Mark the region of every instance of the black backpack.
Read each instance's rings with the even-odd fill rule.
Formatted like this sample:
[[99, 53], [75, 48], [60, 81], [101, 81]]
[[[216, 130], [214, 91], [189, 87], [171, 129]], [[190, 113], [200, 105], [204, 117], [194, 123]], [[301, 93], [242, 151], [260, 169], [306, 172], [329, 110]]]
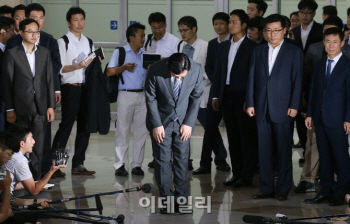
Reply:
[[[145, 47], [145, 51], [147, 51], [148, 44], [150, 47], [152, 42], [151, 39], [153, 36], [153, 34], [149, 34], [147, 35], [147, 39], [144, 49]], [[177, 50], [180, 54], [180, 46], [183, 42], [183, 40], [182, 40], [178, 43]]]
[[[69, 40], [68, 37], [66, 35], [63, 35], [61, 38], [64, 40], [66, 48], [66, 52], [68, 49]], [[90, 50], [91, 52], [90, 53], [94, 52], [92, 51], [93, 41], [89, 38], [87, 38], [89, 42]]]
[[[110, 98], [110, 103], [113, 103], [117, 101], [118, 94], [118, 90], [119, 80], [121, 80], [122, 84], [124, 84], [124, 80], [122, 74], [122, 73], [108, 77], [106, 74], [107, 66], [108, 68], [108, 64], [107, 62], [104, 72], [104, 74], [106, 78], [107, 89], [109, 100]], [[119, 49], [119, 55], [118, 62], [119, 66], [122, 66], [124, 64], [126, 53], [124, 47], [118, 47], [115, 49]]]

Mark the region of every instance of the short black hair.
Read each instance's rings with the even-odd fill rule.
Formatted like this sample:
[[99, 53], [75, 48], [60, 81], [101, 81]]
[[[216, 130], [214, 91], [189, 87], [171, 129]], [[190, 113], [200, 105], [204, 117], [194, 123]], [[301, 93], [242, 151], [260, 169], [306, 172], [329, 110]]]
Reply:
[[241, 9], [236, 9], [234, 10], [230, 13], [230, 16], [234, 15], [238, 16], [241, 22], [241, 25], [243, 25], [243, 23], [246, 23], [247, 27], [249, 22], [249, 17], [245, 11]]
[[194, 27], [196, 27], [196, 33], [198, 30], [197, 21], [194, 17], [190, 16], [185, 16], [181, 18], [180, 19], [178, 22], [178, 26], [181, 25], [185, 25], [191, 29]]
[[226, 13], [224, 12], [220, 12], [216, 13], [213, 17], [212, 20], [213, 26], [216, 19], [217, 20], [222, 20], [226, 22], [228, 23], [226, 24], [229, 24], [229, 20], [230, 16]]
[[258, 12], [263, 11], [263, 15], [262, 16], [264, 15], [268, 7], [267, 3], [263, 0], [248, 0], [248, 5], [249, 3], [253, 3], [257, 4], [257, 6]]
[[276, 22], [280, 22], [283, 29], [284, 28], [286, 27], [286, 23], [285, 19], [282, 15], [278, 14], [272, 14], [268, 16], [264, 19], [263, 24], [264, 29], [265, 29], [267, 24]]
[[11, 16], [14, 20], [14, 16], [16, 12], [16, 11], [21, 10], [25, 10], [26, 8], [26, 6], [22, 4], [18, 4], [20, 5], [15, 6], [12, 11], [11, 14]]
[[19, 151], [20, 149], [20, 142], [17, 137], [16, 134], [13, 133], [8, 131], [2, 131], [4, 132], [0, 132], [0, 145], [1, 151], [10, 150], [10, 148], [13, 152], [14, 153]]
[[138, 31], [138, 29], [140, 29], [145, 30], [145, 26], [138, 22], [136, 23], [135, 23], [131, 25], [127, 28], [126, 35], [127, 41], [129, 44], [130, 40], [130, 36], [136, 37], [135, 36]]
[[256, 28], [260, 31], [264, 30], [263, 29], [263, 25], [262, 23], [263, 21], [263, 17], [257, 16], [249, 20], [248, 27], [249, 28]]
[[315, 12], [317, 10], [318, 6], [318, 5], [315, 0], [301, 0], [298, 5], [298, 9], [301, 10], [308, 8], [309, 9]]
[[32, 131], [28, 123], [26, 122], [19, 122], [14, 125], [11, 125], [8, 129], [7, 131], [12, 134], [16, 136], [18, 144], [19, 143], [22, 141], [26, 142], [27, 137]]
[[151, 13], [148, 18], [149, 25], [151, 25], [152, 22], [160, 23], [162, 22], [166, 23], [166, 19], [165, 15], [159, 12], [153, 12], [155, 13]]
[[78, 7], [71, 7], [68, 11], [66, 15], [66, 21], [71, 22], [71, 20], [72, 16], [78, 14], [82, 14], [85, 20], [85, 12], [82, 8]]
[[295, 15], [299, 17], [298, 11], [294, 11], [296, 12], [292, 12], [290, 15], [290, 20], [294, 14]]
[[343, 27], [343, 21], [337, 16], [329, 16], [323, 23], [323, 28], [326, 25], [335, 25], [337, 28], [342, 29]]
[[32, 23], [36, 23], [38, 27], [39, 30], [39, 26], [38, 22], [33, 19], [24, 19], [26, 20], [22, 20], [19, 24], [19, 30], [23, 31], [24, 32], [27, 25], [31, 24]]
[[337, 16], [338, 14], [337, 8], [335, 6], [331, 5], [326, 5], [328, 6], [324, 6], [323, 9], [323, 13], [324, 15], [333, 16]]
[[291, 22], [289, 18], [287, 16], [283, 15], [281, 16], [285, 19], [286, 23], [286, 27], [288, 23], [289, 25], [287, 26], [291, 27]]
[[332, 28], [327, 28], [329, 29], [325, 30], [324, 35], [324, 39], [325, 41], [325, 37], [329, 35], [339, 35], [341, 41], [345, 40], [344, 39], [344, 34], [342, 30], [338, 28], [334, 27], [330, 27]]
[[7, 5], [4, 5], [0, 7], [0, 16], [5, 16], [5, 14], [11, 14], [13, 9], [13, 8]]
[[34, 3], [27, 5], [25, 9], [25, 14], [26, 18], [29, 18], [31, 12], [34, 11], [42, 11], [44, 16], [45, 16], [45, 10], [43, 6], [37, 3]]
[[0, 30], [3, 29], [7, 30], [8, 29], [9, 29], [11, 25], [15, 25], [15, 20], [11, 18], [3, 16], [0, 16]]
[[188, 70], [189, 71], [191, 67], [191, 63], [189, 58], [188, 58], [186, 54], [182, 53], [174, 53], [169, 57], [167, 66], [168, 66], [169, 71], [173, 72], [175, 74], [181, 74], [184, 70]]

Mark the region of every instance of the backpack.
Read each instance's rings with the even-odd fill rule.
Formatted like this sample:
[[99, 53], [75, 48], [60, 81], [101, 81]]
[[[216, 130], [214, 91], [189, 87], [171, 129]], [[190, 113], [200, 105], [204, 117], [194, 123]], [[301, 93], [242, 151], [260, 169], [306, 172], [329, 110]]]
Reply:
[[[107, 63], [105, 67], [104, 74], [106, 78], [107, 91], [109, 99], [110, 99], [110, 103], [113, 103], [117, 101], [118, 94], [118, 90], [119, 80], [121, 80], [122, 84], [124, 84], [124, 80], [122, 74], [122, 73], [108, 77], [106, 74], [107, 68], [109, 63]], [[115, 49], [119, 49], [119, 55], [118, 62], [119, 66], [122, 66], [124, 64], [126, 53], [124, 47], [118, 47]]]
[[178, 44], [177, 48], [177, 52], [180, 53], [182, 53], [180, 51], [180, 47], [183, 42], [183, 40], [181, 40]]
[[[66, 35], [62, 35], [64, 36], [60, 37], [64, 40], [66, 48], [66, 52], [68, 49], [69, 40], [68, 37]], [[94, 52], [93, 51], [92, 49], [93, 43], [93, 41], [89, 38], [87, 38], [89, 42], [90, 49], [90, 53]]]

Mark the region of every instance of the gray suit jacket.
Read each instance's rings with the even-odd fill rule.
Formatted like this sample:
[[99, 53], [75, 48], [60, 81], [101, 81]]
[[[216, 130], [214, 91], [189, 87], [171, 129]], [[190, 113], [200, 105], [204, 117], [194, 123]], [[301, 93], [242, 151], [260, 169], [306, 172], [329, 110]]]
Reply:
[[50, 51], [43, 47], [37, 45], [37, 50], [35, 53], [35, 76], [33, 77], [28, 60], [25, 54], [22, 44], [16, 46], [11, 49], [6, 51], [3, 62], [3, 81], [5, 100], [5, 110], [14, 109], [17, 115], [27, 115], [31, 113], [31, 109], [34, 102], [37, 106], [38, 112], [39, 115], [46, 116], [48, 108], [55, 108], [55, 100], [54, 85], [52, 63]]
[[191, 59], [191, 68], [185, 77], [184, 77], [179, 95], [178, 101], [176, 103], [174, 97], [170, 71], [168, 70], [167, 65], [168, 58], [165, 58], [151, 66], [146, 77], [145, 87], [147, 110], [146, 125], [148, 130], [152, 132], [153, 128], [163, 126], [165, 129], [171, 121], [172, 116], [176, 110], [180, 124], [184, 124], [189, 126], [194, 127], [198, 112], [204, 87], [201, 65]]

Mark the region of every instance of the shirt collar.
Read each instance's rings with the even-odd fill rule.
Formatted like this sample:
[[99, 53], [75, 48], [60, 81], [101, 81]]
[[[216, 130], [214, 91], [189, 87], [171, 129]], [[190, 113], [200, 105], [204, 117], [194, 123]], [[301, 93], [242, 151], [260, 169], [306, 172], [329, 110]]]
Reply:
[[67, 39], [71, 39], [79, 41], [82, 40], [85, 36], [81, 33], [81, 37], [80, 40], [79, 39], [78, 37], [77, 37], [69, 30], [67, 34], [65, 35], [69, 38]]
[[166, 32], [163, 37], [163, 38], [159, 40], [155, 40], [154, 38], [154, 34], [152, 37], [152, 38], [154, 41], [167, 40], [169, 36], [168, 32]]
[[327, 58], [328, 60], [326, 61], [330, 60], [334, 60], [335, 63], [337, 63], [342, 55], [342, 53], [341, 51], [339, 55], [332, 59], [328, 58], [330, 57], [328, 55]]
[[[129, 43], [128, 44], [124, 46], [124, 48], [126, 52], [133, 51]], [[144, 53], [146, 52], [141, 49], [143, 48], [140, 48], [138, 54], [137, 55]]]
[[304, 31], [310, 31], [314, 23], [314, 19], [309, 25], [307, 28], [307, 30], [304, 30], [301, 23], [300, 27], [301, 25], [301, 30]]
[[268, 44], [270, 50], [271, 48], [274, 49], [278, 49], [279, 50], [284, 42], [284, 38], [281, 43], [279, 43], [281, 44], [274, 48], [270, 45], [269, 41]]
[[239, 44], [240, 45], [243, 41], [246, 36], [244, 35], [239, 41], [235, 42], [233, 40], [233, 36], [231, 39], [231, 45], [232, 43]]
[[196, 41], [190, 46], [187, 42], [185, 46], [188, 45], [189, 47], [193, 47], [195, 50], [196, 46], [197, 42], [198, 44], [198, 39], [200, 38], [197, 37]]
[[3, 53], [5, 51], [6, 45], [4, 45], [4, 44], [0, 42], [0, 48], [2, 51]]
[[[225, 37], [224, 41], [229, 40], [230, 34], [228, 34], [226, 38]], [[217, 39], [218, 43], [221, 43], [220, 37], [218, 35]]]
[[[29, 53], [23, 42], [22, 41], [22, 45], [26, 54], [30, 54]], [[38, 45], [34, 44], [34, 49], [32, 53], [35, 53], [36, 49], [37, 51], [37, 46]]]

